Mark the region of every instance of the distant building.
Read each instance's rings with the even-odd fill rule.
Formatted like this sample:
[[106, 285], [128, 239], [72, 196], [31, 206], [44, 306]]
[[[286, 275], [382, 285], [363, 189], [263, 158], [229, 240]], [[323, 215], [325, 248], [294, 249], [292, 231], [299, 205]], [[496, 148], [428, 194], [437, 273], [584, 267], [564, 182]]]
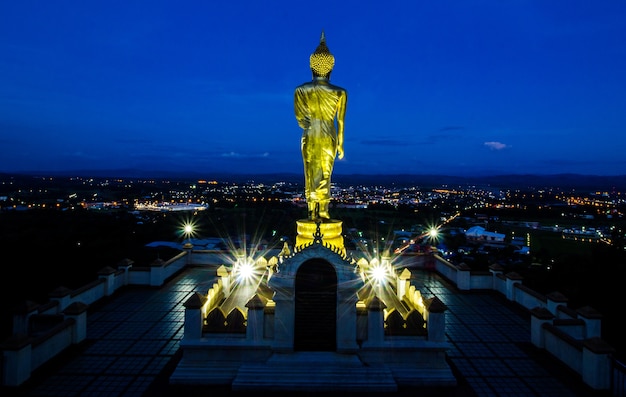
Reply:
[[483, 243], [503, 243], [505, 238], [505, 234], [487, 231], [482, 227], [478, 226], [474, 226], [469, 229], [465, 232], [466, 238], [469, 241]]
[[564, 229], [561, 236], [565, 239], [580, 241], [593, 242], [601, 241], [604, 236], [602, 232], [593, 228], [586, 229], [584, 228], [579, 229], [577, 228], [573, 228], [569, 229]]
[[135, 209], [139, 211], [154, 211], [161, 212], [184, 211], [200, 211], [208, 209], [210, 207], [206, 204], [196, 204], [162, 203], [152, 204], [154, 203], [144, 204], [139, 203], [135, 205]]

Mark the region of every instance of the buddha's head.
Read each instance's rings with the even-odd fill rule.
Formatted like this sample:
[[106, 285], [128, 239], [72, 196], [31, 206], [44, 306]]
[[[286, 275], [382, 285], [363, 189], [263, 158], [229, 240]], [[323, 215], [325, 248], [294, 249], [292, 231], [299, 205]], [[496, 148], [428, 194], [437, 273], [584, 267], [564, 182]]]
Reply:
[[334, 56], [330, 52], [326, 44], [325, 36], [323, 30], [321, 34], [320, 42], [314, 53], [311, 54], [310, 59], [310, 67], [314, 77], [321, 77], [329, 79], [331, 73], [334, 66]]

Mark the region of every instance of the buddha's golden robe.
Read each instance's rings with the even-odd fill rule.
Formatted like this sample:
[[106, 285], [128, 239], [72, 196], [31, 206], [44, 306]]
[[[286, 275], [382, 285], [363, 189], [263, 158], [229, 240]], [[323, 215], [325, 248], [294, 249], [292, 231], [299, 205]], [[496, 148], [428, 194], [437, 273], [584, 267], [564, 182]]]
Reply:
[[330, 219], [328, 208], [331, 197], [331, 175], [333, 170], [335, 157], [343, 158], [344, 128], [344, 120], [347, 102], [347, 92], [343, 88], [330, 84], [328, 78], [320, 77], [314, 77], [313, 81], [301, 85], [296, 88], [294, 101], [295, 115], [299, 125], [303, 130], [301, 142], [305, 181], [305, 196], [308, 208], [309, 219]]

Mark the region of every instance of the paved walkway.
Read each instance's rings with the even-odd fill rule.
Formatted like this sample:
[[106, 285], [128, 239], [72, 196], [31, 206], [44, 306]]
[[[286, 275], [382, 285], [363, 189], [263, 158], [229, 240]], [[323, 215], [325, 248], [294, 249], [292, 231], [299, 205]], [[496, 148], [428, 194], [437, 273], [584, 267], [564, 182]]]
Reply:
[[[195, 387], [169, 386], [168, 379], [180, 358], [179, 343], [183, 336], [184, 309], [183, 304], [195, 290], [205, 294], [215, 281], [215, 267], [198, 267], [184, 270], [161, 288], [130, 287], [92, 309], [88, 316], [87, 340], [38, 369], [29, 381], [18, 389], [0, 389], [2, 396], [142, 396], [151, 397], [244, 395], [228, 391], [227, 387]], [[450, 308], [446, 313], [446, 334], [453, 347], [448, 353], [450, 364], [459, 382], [458, 387], [445, 389], [400, 390], [392, 395], [421, 396], [545, 396], [574, 397], [599, 396], [580, 380], [580, 376], [544, 352], [533, 347], [530, 341], [530, 316], [524, 311], [516, 307], [496, 293], [486, 292], [461, 293], [435, 273], [416, 271], [413, 275], [413, 282], [425, 298], [435, 295]], [[351, 393], [340, 393], [344, 397]], [[304, 390], [300, 395], [308, 395]]]

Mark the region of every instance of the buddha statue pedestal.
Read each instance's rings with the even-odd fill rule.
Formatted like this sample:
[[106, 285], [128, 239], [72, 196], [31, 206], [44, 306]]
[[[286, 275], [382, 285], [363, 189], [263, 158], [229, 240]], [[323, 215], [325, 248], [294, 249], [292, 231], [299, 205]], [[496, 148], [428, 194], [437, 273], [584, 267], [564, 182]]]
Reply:
[[310, 245], [315, 242], [331, 246], [345, 254], [344, 242], [342, 232], [342, 221], [333, 219], [323, 219], [317, 220], [303, 219], [297, 221], [297, 233], [295, 246], [300, 249]]

